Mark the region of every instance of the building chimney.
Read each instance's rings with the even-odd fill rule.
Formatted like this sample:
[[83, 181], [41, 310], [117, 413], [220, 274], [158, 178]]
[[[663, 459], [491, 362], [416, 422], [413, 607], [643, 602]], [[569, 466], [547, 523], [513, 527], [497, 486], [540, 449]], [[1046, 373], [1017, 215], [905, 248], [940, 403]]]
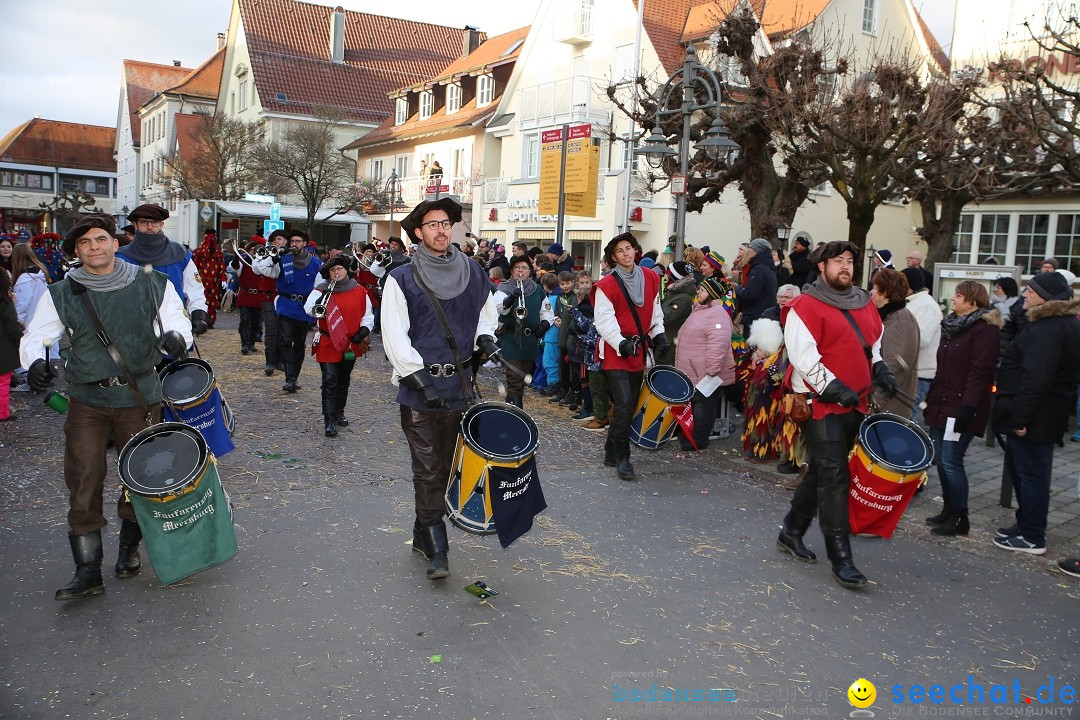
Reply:
[[329, 51], [330, 59], [333, 63], [344, 63], [344, 57], [345, 14], [343, 8], [338, 5], [331, 14]]
[[224, 48], [226, 44], [226, 33], [222, 32], [218, 32], [216, 36], [217, 40], [217, 50]]
[[479, 47], [480, 41], [480, 30], [471, 26], [466, 26], [463, 31], [463, 46], [462, 57], [466, 56], [472, 53]]
[[181, 61], [179, 60], [173, 60], [172, 62], [174, 67], [180, 67], [181, 65]]

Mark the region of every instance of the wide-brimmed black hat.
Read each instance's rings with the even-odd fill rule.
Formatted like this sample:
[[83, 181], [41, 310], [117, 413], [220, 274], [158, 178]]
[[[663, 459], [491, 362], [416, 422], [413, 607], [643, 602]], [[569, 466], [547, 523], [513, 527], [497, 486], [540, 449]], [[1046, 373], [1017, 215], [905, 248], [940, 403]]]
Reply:
[[339, 255], [325, 262], [320, 269], [320, 273], [325, 280], [329, 280], [329, 273], [330, 269], [336, 266], [340, 266], [345, 268], [347, 272], [351, 271], [350, 262], [344, 255]]
[[614, 262], [614, 252], [615, 248], [620, 242], [625, 241], [630, 242], [634, 249], [640, 253], [642, 249], [640, 243], [632, 233], [628, 232], [624, 232], [614, 237], [605, 245], [604, 252], [604, 256], [609, 264], [613, 266], [617, 263]]
[[406, 235], [410, 238], [415, 238], [414, 230], [420, 226], [426, 214], [434, 210], [442, 210], [446, 212], [450, 221], [457, 223], [462, 220], [462, 206], [448, 196], [437, 200], [421, 202], [401, 221], [401, 225]]
[[101, 213], [96, 213], [82, 216], [65, 236], [62, 245], [64, 252], [69, 256], [75, 256], [75, 242], [90, 230], [95, 228], [105, 230], [111, 236], [116, 236], [116, 226], [115, 221], [111, 216]]
[[128, 214], [127, 220], [134, 222], [138, 219], [146, 219], [156, 221], [165, 221], [170, 215], [169, 211], [159, 206], [152, 204], [144, 204], [137, 207]]
[[861, 254], [859, 248], [849, 241], [831, 241], [814, 250], [809, 256], [808, 260], [812, 265], [838, 256], [847, 251], [852, 253], [853, 260], [857, 261]]

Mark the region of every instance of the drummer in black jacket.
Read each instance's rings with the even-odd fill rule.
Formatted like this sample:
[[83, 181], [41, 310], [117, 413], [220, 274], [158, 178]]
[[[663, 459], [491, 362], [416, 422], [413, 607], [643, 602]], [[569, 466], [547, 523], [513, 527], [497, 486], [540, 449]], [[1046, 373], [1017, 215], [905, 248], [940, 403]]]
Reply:
[[[192, 340], [192, 328], [181, 300], [165, 274], [116, 260], [115, 222], [108, 215], [90, 215], [81, 219], [63, 240], [65, 253], [76, 256], [84, 263], [51, 287], [41, 298], [20, 345], [21, 364], [28, 369], [28, 383], [36, 393], [50, 387], [54, 374], [45, 351], [66, 334], [71, 344], [65, 367], [69, 405], [65, 426], [64, 478], [69, 491], [69, 540], [77, 571], [71, 582], [56, 592], [55, 600], [68, 600], [103, 593], [101, 528], [108, 524], [102, 509], [108, 438], [112, 435], [119, 450], [138, 431], [160, 421], [161, 382], [154, 366], [163, 354], [181, 357]], [[121, 519], [120, 550], [114, 573], [120, 578], [135, 576], [142, 569], [138, 549], [142, 536], [131, 505], [120, 496], [117, 510]], [[88, 297], [106, 334], [138, 388], [129, 387], [125, 371], [114, 361], [83, 305]]]

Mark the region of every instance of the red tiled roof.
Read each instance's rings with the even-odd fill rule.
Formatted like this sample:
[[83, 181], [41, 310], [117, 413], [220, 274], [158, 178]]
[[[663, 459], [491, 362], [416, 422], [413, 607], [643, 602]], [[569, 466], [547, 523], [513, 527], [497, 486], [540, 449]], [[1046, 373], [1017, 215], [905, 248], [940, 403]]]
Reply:
[[[477, 49], [468, 55], [456, 59], [448, 66], [442, 70], [432, 83], [448, 80], [461, 75], [482, 71], [490, 65], [515, 60], [520, 54], [521, 46], [530, 31], [529, 25], [491, 38], [479, 45]], [[515, 43], [519, 45], [511, 52], [507, 52]]]
[[187, 161], [197, 160], [207, 150], [201, 138], [200, 128], [209, 120], [207, 115], [200, 114], [178, 113], [174, 117], [176, 132], [177, 149], [180, 157]]
[[35, 118], [15, 128], [0, 141], [0, 160], [20, 163], [66, 167], [116, 173], [116, 163], [112, 156], [117, 128]]
[[[766, 35], [771, 38], [782, 37], [805, 27], [814, 21], [829, 4], [830, 0], [756, 0], [750, 0], [750, 4]], [[690, 10], [681, 38], [684, 43], [699, 41], [710, 36], [719, 24], [738, 4], [738, 0], [718, 0], [710, 4], [697, 6]]]
[[463, 30], [454, 28], [345, 10], [345, 50], [343, 63], [333, 64], [329, 58], [329, 35], [333, 8], [289, 0], [238, 0], [256, 86], [262, 106], [268, 111], [309, 115], [324, 107], [344, 113], [349, 118], [363, 122], [379, 123], [392, 114], [392, 105], [388, 95], [394, 90], [432, 77], [462, 53]]
[[168, 89], [167, 92], [215, 100], [218, 96], [224, 64], [225, 48], [222, 48], [189, 74], [178, 84]]
[[414, 115], [401, 125], [395, 125], [393, 117], [387, 119], [376, 129], [353, 142], [344, 149], [353, 149], [378, 145], [403, 140], [470, 128], [483, 123], [494, 113], [498, 106], [497, 101], [477, 109], [475, 98], [454, 113], [447, 115], [445, 105], [434, 112], [430, 118], [419, 120], [418, 115]]
[[141, 139], [141, 123], [138, 118], [138, 109], [157, 94], [179, 83], [193, 71], [189, 68], [124, 59], [123, 64], [124, 77], [127, 87], [128, 109], [133, 143], [139, 144]]
[[925, 22], [920, 13], [916, 9], [916, 14], [919, 24], [919, 28], [923, 35], [929, 47], [932, 56], [939, 66], [942, 71], [949, 72], [951, 63], [949, 57], [945, 52], [930, 29]]

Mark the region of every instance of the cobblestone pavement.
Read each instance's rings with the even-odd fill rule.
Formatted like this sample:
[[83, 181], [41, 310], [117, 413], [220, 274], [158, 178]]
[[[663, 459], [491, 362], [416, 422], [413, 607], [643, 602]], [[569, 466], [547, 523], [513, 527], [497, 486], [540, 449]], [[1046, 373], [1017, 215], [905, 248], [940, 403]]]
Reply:
[[[386, 362], [377, 346], [357, 365], [347, 427], [334, 439], [323, 438], [316, 363], [306, 359], [297, 395], [283, 394], [281, 373], [266, 379], [261, 356], [240, 356], [235, 315], [224, 313], [201, 345], [238, 420], [235, 451], [219, 459], [220, 476], [233, 499], [240, 553], [225, 564], [163, 589], [148, 562], [141, 575], [121, 582], [112, 576], [117, 527], [105, 529], [105, 594], [58, 604], [52, 593], [71, 577], [62, 476], [62, 418], [29, 393], [14, 396], [17, 421], [0, 427], [0, 568], [0, 717], [21, 720], [220, 717], [257, 720], [320, 720], [347, 718], [535, 718], [539, 720], [650, 717], [842, 717], [851, 711], [845, 689], [859, 677], [878, 684], [877, 717], [918, 714], [888, 701], [894, 684], [1020, 683], [1028, 696], [1048, 682], [1075, 683], [1075, 610], [1080, 584], [1052, 570], [1054, 557], [1076, 550], [1074, 535], [1056, 534], [1045, 558], [992, 549], [988, 532], [1010, 512], [995, 506], [994, 468], [987, 467], [976, 488], [991, 488], [969, 537], [943, 541], [930, 535], [921, 518], [936, 508], [932, 490], [919, 497], [892, 541], [853, 539], [855, 559], [872, 584], [862, 593], [843, 589], [831, 579], [828, 562], [798, 563], [775, 548], [776, 528], [786, 508], [785, 478], [731, 455], [733, 440], [690, 458], [670, 448], [633, 456], [640, 480], [627, 484], [601, 465], [603, 434], [582, 431], [561, 410], [530, 393], [525, 404], [542, 431], [537, 460], [549, 506], [529, 533], [504, 552], [496, 541], [451, 530], [451, 579], [434, 584], [423, 577], [424, 562], [407, 547], [413, 500], [409, 466]], [[656, 685], [674, 688], [730, 688], [736, 703], [727, 708], [681, 703], [665, 708], [625, 702], [618, 693]], [[480, 578], [501, 592], [483, 603], [461, 589]], [[486, 395], [497, 398], [498, 373], [484, 371]], [[1066, 476], [1054, 484], [1062, 507], [1073, 485]], [[105, 513], [111, 518], [117, 478], [112, 468]], [[806, 544], [824, 556], [820, 534], [813, 530]], [[999, 450], [972, 450], [989, 465]]]

